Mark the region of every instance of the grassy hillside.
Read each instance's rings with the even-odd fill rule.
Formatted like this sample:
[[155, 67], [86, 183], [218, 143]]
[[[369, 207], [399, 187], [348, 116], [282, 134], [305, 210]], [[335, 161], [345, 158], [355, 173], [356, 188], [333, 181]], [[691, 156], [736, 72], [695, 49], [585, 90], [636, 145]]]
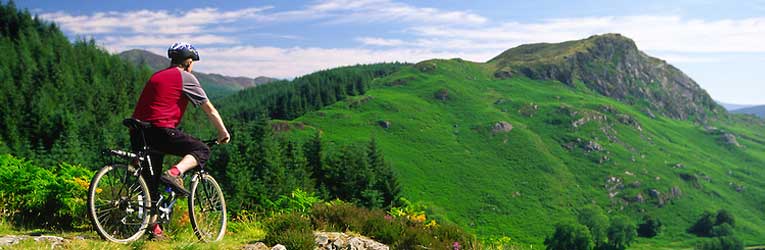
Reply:
[[[526, 77], [494, 78], [495, 65], [476, 63], [456, 59], [425, 61], [375, 81], [374, 88], [362, 96], [350, 98], [318, 111], [309, 113], [295, 120], [321, 130], [326, 140], [343, 143], [360, 142], [374, 136], [397, 172], [406, 197], [425, 202], [433, 214], [444, 220], [454, 222], [483, 237], [505, 235], [520, 243], [533, 244], [538, 248], [557, 222], [572, 220], [577, 209], [590, 203], [605, 208], [608, 214], [626, 214], [637, 223], [646, 213], [660, 218], [666, 226], [665, 232], [657, 238], [640, 243], [647, 246], [691, 245], [695, 237], [684, 232], [704, 210], [726, 209], [739, 218], [736, 231], [748, 244], [761, 243], [765, 230], [765, 196], [764, 192], [765, 142], [763, 121], [740, 117], [715, 119], [705, 127], [696, 123], [659, 116], [652, 118], [639, 109], [596, 93], [578, 81], [569, 86], [556, 81], [532, 80]], [[493, 126], [502, 121], [513, 124], [510, 132], [494, 131]], [[735, 135], [740, 147], [726, 143], [725, 134]]]

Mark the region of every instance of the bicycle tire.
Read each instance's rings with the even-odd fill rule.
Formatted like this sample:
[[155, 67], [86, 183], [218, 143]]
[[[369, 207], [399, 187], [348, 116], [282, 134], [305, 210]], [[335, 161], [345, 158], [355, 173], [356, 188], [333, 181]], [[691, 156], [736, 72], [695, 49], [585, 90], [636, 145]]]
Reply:
[[196, 176], [192, 182], [188, 205], [189, 205], [190, 221], [194, 232], [200, 241], [205, 242], [212, 242], [221, 240], [225, 235], [227, 223], [226, 212], [226, 206], [222, 190], [217, 182], [212, 176], [206, 174], [202, 174]]
[[152, 213], [150, 207], [151, 201], [149, 189], [142, 176], [133, 176], [134, 171], [132, 167], [121, 164], [103, 166], [92, 179], [88, 192], [88, 214], [94, 229], [103, 239], [118, 243], [126, 243], [137, 240], [145, 233]]

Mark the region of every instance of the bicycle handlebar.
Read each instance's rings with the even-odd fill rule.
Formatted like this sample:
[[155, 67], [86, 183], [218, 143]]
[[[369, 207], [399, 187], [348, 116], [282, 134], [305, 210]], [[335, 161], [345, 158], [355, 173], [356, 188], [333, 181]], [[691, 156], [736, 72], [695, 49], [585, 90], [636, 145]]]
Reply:
[[204, 143], [209, 147], [213, 147], [211, 146], [217, 145], [219, 144], [217, 140], [218, 139], [211, 139], [209, 140], [204, 140], [203, 143]]

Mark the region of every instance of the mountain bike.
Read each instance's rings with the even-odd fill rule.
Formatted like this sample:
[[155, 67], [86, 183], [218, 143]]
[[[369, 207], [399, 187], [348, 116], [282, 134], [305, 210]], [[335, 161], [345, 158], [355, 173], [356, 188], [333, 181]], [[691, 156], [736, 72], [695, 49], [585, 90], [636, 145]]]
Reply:
[[[152, 215], [158, 215], [157, 223], [163, 224], [169, 223], [172, 217], [173, 207], [180, 195], [176, 195], [175, 191], [167, 185], [165, 192], [160, 194], [155, 204], [153, 204], [149, 188], [146, 181], [141, 173], [144, 168], [148, 167], [150, 175], [161, 174], [152, 172], [150, 153], [154, 152], [150, 147], [146, 146], [135, 152], [111, 149], [105, 150], [106, 154], [125, 162], [108, 164], [100, 169], [91, 180], [88, 193], [88, 214], [94, 228], [103, 239], [119, 243], [127, 243], [138, 239], [147, 231]], [[222, 190], [216, 180], [201, 167], [195, 167], [192, 174], [188, 200], [189, 217], [193, 231], [199, 240], [205, 242], [219, 241], [224, 237], [227, 225], [226, 206]], [[139, 132], [145, 145], [144, 129], [149, 128], [151, 124], [130, 118], [123, 121], [124, 125]], [[203, 141], [211, 147], [217, 144], [216, 140]]]

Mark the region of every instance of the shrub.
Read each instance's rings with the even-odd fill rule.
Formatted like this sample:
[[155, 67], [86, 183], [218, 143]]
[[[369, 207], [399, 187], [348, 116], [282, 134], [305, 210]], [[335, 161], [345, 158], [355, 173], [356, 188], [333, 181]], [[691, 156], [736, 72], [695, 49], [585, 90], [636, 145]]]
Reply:
[[93, 172], [81, 166], [62, 163], [52, 171], [35, 165], [30, 161], [13, 157], [9, 155], [0, 155], [0, 197], [3, 203], [2, 207], [6, 216], [10, 217], [18, 224], [30, 224], [34, 226], [61, 227], [65, 228], [78, 227], [87, 225], [85, 213], [86, 207], [86, 195], [90, 180], [93, 176]]
[[65, 163], [61, 163], [60, 167], [57, 172], [57, 181], [53, 188], [53, 192], [55, 196], [56, 215], [63, 220], [71, 220], [71, 226], [76, 227], [81, 227], [89, 224], [86, 216], [82, 216], [86, 213], [87, 192], [93, 175], [93, 172], [78, 165], [72, 165]]
[[606, 248], [604, 249], [615, 250], [623, 250], [627, 248], [634, 240], [637, 235], [635, 225], [630, 222], [627, 218], [623, 217], [617, 217], [612, 219], [611, 224], [608, 228], [607, 233], [608, 242], [605, 244]]
[[724, 237], [720, 237], [709, 239], [704, 240], [697, 244], [694, 249], [697, 250], [743, 250], [744, 248], [743, 242], [737, 238], [733, 236], [728, 236]]
[[592, 237], [588, 228], [580, 224], [571, 223], [567, 224], [560, 224], [556, 226], [555, 231], [551, 237], [545, 239], [544, 243], [547, 250], [588, 250], [592, 249], [593, 245]]
[[291, 192], [290, 196], [283, 195], [277, 200], [270, 204], [271, 209], [280, 213], [288, 213], [295, 212], [307, 215], [315, 204], [323, 201], [314, 193], [305, 192], [299, 188]]
[[713, 219], [714, 215], [708, 211], [704, 211], [698, 221], [692, 226], [688, 230], [688, 232], [702, 237], [707, 237], [711, 236], [711, 231], [714, 226], [715, 220]]
[[264, 240], [266, 244], [271, 245], [280, 244], [284, 245], [287, 249], [302, 250], [313, 250], [315, 243], [310, 219], [307, 217], [297, 213], [290, 213], [286, 214], [280, 214], [268, 219], [265, 223], [265, 227], [267, 234]]
[[719, 210], [718, 210], [715, 222], [715, 225], [729, 224], [731, 227], [735, 227], [735, 220], [734, 216], [727, 211], [728, 210], [721, 209]]
[[724, 209], [718, 210], [716, 215], [708, 211], [704, 212], [701, 217], [692, 227], [688, 229], [688, 232], [701, 237], [708, 237], [727, 236], [733, 234], [733, 228], [735, 228], [735, 218]]
[[589, 229], [595, 245], [600, 245], [606, 241], [609, 218], [608, 218], [600, 207], [591, 206], [583, 209], [579, 212], [578, 219], [579, 223], [585, 226]]
[[714, 237], [732, 236], [734, 232], [733, 227], [729, 224], [725, 223], [723, 224], [717, 225], [713, 227], [710, 234]]
[[368, 219], [365, 223], [362, 232], [368, 232], [368, 236], [379, 241], [379, 242], [390, 243], [395, 242], [399, 240], [404, 230], [404, 226], [397, 220], [389, 216], [381, 216], [375, 216]]
[[362, 209], [353, 205], [353, 204], [337, 200], [329, 203], [318, 204], [314, 207], [311, 213], [313, 222], [320, 229], [336, 231], [349, 231], [362, 232], [366, 221], [371, 217], [376, 216], [383, 217], [384, 213], [378, 210], [377, 214], [373, 214], [373, 212], [367, 209]]
[[643, 237], [650, 238], [657, 236], [661, 231], [662, 226], [663, 226], [661, 222], [658, 218], [654, 218], [650, 216], [646, 216], [642, 224], [638, 225], [638, 230], [637, 228], [638, 235], [639, 237]]
[[396, 217], [387, 214], [383, 211], [378, 209], [373, 210], [357, 207], [349, 203], [338, 201], [328, 203], [318, 204], [312, 210], [312, 219], [317, 228], [321, 230], [344, 231], [349, 230], [363, 234], [389, 246], [393, 249], [420, 249], [424, 248], [439, 249], [450, 249], [455, 242], [462, 245], [469, 245], [474, 242], [473, 237], [455, 225], [447, 224], [439, 224], [432, 220], [426, 224], [422, 221], [414, 222], [407, 216]]

